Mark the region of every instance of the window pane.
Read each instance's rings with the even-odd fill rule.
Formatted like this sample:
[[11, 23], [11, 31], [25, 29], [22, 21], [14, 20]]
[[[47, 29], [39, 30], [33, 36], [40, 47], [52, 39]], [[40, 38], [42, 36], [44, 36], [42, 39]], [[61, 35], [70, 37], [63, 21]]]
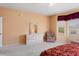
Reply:
[[78, 35], [79, 33], [79, 19], [76, 19], [68, 21], [69, 27], [69, 35]]
[[58, 31], [59, 35], [64, 35], [64, 21], [58, 21]]

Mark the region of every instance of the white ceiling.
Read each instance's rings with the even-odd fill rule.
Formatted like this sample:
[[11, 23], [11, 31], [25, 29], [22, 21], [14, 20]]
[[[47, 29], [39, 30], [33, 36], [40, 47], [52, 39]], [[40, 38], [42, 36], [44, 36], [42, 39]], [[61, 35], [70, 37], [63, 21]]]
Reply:
[[2, 7], [11, 8], [24, 11], [29, 11], [41, 14], [48, 16], [59, 13], [64, 12], [70, 11], [70, 10], [75, 8], [79, 8], [79, 3], [56, 3], [52, 5], [54, 6], [49, 6], [49, 3], [0, 3], [1, 8]]

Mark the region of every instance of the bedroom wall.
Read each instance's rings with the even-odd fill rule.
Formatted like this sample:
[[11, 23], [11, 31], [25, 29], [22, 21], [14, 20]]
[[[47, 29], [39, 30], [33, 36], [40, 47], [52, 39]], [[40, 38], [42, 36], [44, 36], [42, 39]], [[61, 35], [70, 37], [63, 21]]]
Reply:
[[0, 7], [0, 16], [4, 17], [3, 18], [3, 44], [4, 46], [8, 45], [19, 44], [19, 36], [22, 35], [29, 34], [29, 22], [34, 23], [32, 24], [37, 24], [38, 28], [38, 32], [40, 33], [44, 33], [49, 30], [49, 17], [34, 13], [30, 12], [25, 12], [19, 11], [12, 9], [4, 8]]
[[56, 35], [56, 30], [57, 32], [56, 28], [57, 26], [56, 27], [57, 23], [56, 25], [57, 20], [57, 16], [55, 15], [54, 15], [50, 17], [50, 31], [54, 32]]

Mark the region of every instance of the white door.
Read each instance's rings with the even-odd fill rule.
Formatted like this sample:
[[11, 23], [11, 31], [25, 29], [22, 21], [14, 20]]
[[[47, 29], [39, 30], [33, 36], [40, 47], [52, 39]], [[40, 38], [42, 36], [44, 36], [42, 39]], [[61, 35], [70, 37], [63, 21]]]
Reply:
[[2, 47], [2, 17], [0, 17], [0, 47]]

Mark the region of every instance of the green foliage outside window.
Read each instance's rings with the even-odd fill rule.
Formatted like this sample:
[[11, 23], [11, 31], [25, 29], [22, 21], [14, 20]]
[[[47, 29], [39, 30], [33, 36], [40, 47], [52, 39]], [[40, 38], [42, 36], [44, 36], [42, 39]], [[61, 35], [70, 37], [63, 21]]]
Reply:
[[59, 27], [59, 32], [64, 33], [64, 28], [63, 27]]

